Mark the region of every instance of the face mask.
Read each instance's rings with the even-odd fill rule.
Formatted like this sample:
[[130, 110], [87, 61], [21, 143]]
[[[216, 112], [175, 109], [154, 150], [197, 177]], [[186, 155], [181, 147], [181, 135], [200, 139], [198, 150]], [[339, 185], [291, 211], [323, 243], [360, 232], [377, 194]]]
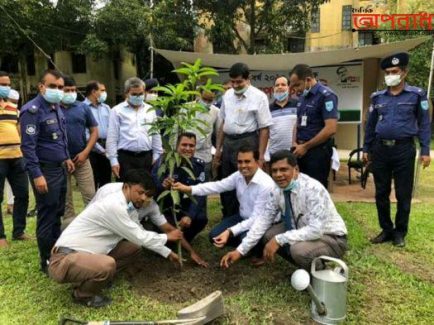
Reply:
[[47, 88], [44, 94], [42, 95], [44, 99], [48, 102], [52, 104], [55, 104], [60, 103], [64, 95], [64, 94], [63, 90]]
[[286, 92], [280, 93], [274, 92], [273, 96], [276, 101], [281, 102], [285, 100], [288, 96], [288, 91], [284, 91]]
[[145, 97], [144, 95], [137, 96], [133, 95], [130, 95], [129, 98], [129, 103], [134, 106], [138, 106], [142, 105], [143, 102]]
[[387, 86], [396, 86], [400, 84], [401, 80], [401, 75], [399, 74], [394, 74], [390, 75], [386, 75], [385, 78], [385, 82]]
[[241, 95], [247, 90], [248, 86], [247, 86], [243, 88], [238, 90], [234, 88], [234, 93], [237, 95]]
[[11, 89], [11, 87], [9, 86], [0, 86], [0, 98], [8, 98], [9, 93]]
[[211, 103], [206, 102], [202, 100], [199, 100], [199, 104], [200, 104], [202, 105], [208, 109], [210, 108], [211, 104]]
[[154, 93], [148, 93], [147, 95], [146, 93], [145, 100], [147, 102], [148, 102], [156, 100], [158, 98], [158, 94]]
[[75, 92], [71, 92], [69, 93], [65, 93], [62, 99], [62, 103], [66, 104], [67, 105], [73, 104], [76, 101], [77, 97], [77, 93]]
[[107, 97], [107, 92], [101, 92], [100, 97], [99, 95], [98, 102], [100, 103], [104, 103], [106, 101]]
[[130, 213], [134, 211], [135, 209], [136, 211], [136, 209], [133, 203], [130, 201], [129, 203], [128, 201], [127, 208], [127, 212]]
[[296, 179], [292, 179], [290, 183], [285, 189], [284, 191], [292, 191], [298, 187], [298, 180]]

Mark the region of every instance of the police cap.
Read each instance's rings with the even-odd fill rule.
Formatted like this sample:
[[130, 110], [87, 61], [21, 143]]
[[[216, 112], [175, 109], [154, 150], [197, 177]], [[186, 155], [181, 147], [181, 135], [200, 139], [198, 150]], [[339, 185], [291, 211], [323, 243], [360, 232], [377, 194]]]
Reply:
[[397, 67], [403, 66], [407, 66], [409, 61], [409, 54], [406, 52], [401, 52], [386, 57], [381, 60], [381, 69], [384, 70], [388, 68], [394, 67], [399, 66]]

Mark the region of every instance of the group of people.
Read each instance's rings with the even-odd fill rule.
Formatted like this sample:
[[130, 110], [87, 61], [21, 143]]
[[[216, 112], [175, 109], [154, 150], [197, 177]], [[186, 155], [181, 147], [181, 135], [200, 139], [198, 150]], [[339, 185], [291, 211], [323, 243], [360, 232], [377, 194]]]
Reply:
[[[169, 242], [180, 242], [194, 263], [207, 268], [208, 263], [193, 247], [193, 240], [208, 224], [206, 196], [220, 193], [223, 219], [208, 232], [209, 241], [216, 247], [232, 246], [236, 248], [221, 257], [220, 266], [225, 269], [244, 256], [252, 256], [252, 264], [258, 266], [275, 258], [276, 253], [299, 267], [309, 269], [313, 259], [321, 254], [341, 258], [347, 249], [347, 229], [327, 190], [334, 135], [337, 129], [338, 99], [333, 91], [316, 80], [312, 68], [303, 64], [296, 65], [287, 77], [281, 76], [275, 79], [273, 101], [270, 105], [267, 96], [251, 84], [248, 65], [236, 63], [230, 69], [226, 92], [218, 100], [215, 93], [203, 91], [196, 100], [207, 109], [198, 117], [207, 122], [206, 133], [182, 132], [178, 137], [175, 151], [189, 161], [190, 172], [183, 166], [176, 168], [170, 176], [159, 172], [164, 153], [160, 134], [149, 134], [150, 124], [158, 118], [158, 112], [150, 108], [157, 95], [152, 89], [157, 85], [155, 80], [128, 79], [125, 83], [125, 100], [111, 109], [105, 103], [107, 95], [102, 82], [92, 81], [87, 84], [84, 102], [78, 101], [75, 80], [50, 69], [43, 74], [38, 87], [39, 95], [24, 105], [20, 111], [6, 99], [11, 85], [9, 75], [0, 71], [0, 192], [7, 177], [15, 197], [13, 239], [29, 239], [25, 233], [25, 216], [28, 203], [27, 174], [34, 191], [37, 205], [37, 236], [41, 270], [60, 283], [73, 283], [73, 301], [93, 308], [110, 304], [110, 298], [101, 295], [101, 290], [111, 282], [116, 272], [136, 261], [144, 247], [179, 265], [180, 259]], [[364, 160], [372, 162], [376, 188], [376, 201], [382, 233], [371, 241], [379, 244], [393, 239], [395, 245], [403, 247], [408, 225], [415, 156], [414, 138], [418, 137], [421, 144], [421, 159], [424, 166], [429, 166], [430, 123], [426, 95], [423, 89], [406, 85], [408, 54], [400, 53], [382, 60], [387, 89], [373, 94], [365, 135]], [[71, 176], [75, 179], [87, 207], [76, 217], [72, 199]], [[389, 197], [392, 177], [395, 181], [398, 204], [396, 227], [391, 220]], [[164, 197], [161, 210], [153, 198], [169, 189], [179, 192], [179, 209], [169, 209], [174, 199], [170, 194]], [[0, 217], [0, 243], [7, 246], [2, 222]], [[215, 131], [215, 153], [212, 138]], [[112, 173], [117, 181], [111, 182]]]

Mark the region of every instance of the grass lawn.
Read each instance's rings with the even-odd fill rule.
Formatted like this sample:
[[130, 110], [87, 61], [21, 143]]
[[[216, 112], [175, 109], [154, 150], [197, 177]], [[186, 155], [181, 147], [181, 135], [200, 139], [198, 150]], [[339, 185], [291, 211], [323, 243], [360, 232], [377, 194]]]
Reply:
[[[162, 272], [159, 267], [167, 262], [146, 253], [141, 268], [136, 274], [120, 274], [108, 293], [113, 299], [113, 304], [109, 307], [97, 310], [78, 306], [71, 302], [69, 286], [56, 284], [38, 271], [38, 257], [36, 241], [22, 243], [12, 242], [10, 248], [0, 251], [0, 324], [55, 324], [63, 314], [82, 320], [154, 320], [176, 318], [176, 311], [217, 289], [222, 289], [225, 300], [226, 314], [214, 324], [303, 324], [310, 323], [308, 294], [297, 292], [290, 287], [289, 278], [294, 269], [280, 258], [274, 263], [258, 269], [252, 268], [248, 259], [243, 260], [224, 271], [218, 268], [218, 261], [224, 252], [216, 249], [207, 243], [206, 234], [201, 234], [197, 240], [197, 249], [211, 264], [210, 269], [204, 270], [187, 264], [186, 269], [180, 273], [169, 265]], [[350, 250], [344, 258], [350, 269], [347, 320], [347, 324], [434, 324], [434, 244], [432, 240], [434, 233], [433, 202], [434, 186], [434, 167], [422, 172], [418, 198], [423, 201], [413, 205], [406, 249], [398, 249], [391, 245], [373, 246], [369, 244], [368, 238], [377, 233], [378, 229], [375, 205], [366, 203], [339, 203], [337, 206], [349, 229]], [[220, 219], [218, 200], [209, 200], [210, 227]], [[35, 233], [35, 218], [28, 219], [28, 233]], [[4, 216], [8, 237], [11, 231], [11, 216]], [[74, 197], [78, 207], [82, 206], [77, 192]]]

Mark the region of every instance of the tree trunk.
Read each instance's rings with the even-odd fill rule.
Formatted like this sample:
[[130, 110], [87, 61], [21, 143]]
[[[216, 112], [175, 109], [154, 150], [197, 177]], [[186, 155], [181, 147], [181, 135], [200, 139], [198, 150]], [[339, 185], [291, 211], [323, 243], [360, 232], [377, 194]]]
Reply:
[[255, 42], [256, 36], [255, 30], [256, 26], [256, 16], [255, 18], [256, 12], [255, 8], [256, 2], [256, 0], [251, 0], [250, 3], [251, 8], [250, 17], [248, 18], [250, 27], [250, 43], [248, 51], [249, 54], [254, 54], [256, 50]]

